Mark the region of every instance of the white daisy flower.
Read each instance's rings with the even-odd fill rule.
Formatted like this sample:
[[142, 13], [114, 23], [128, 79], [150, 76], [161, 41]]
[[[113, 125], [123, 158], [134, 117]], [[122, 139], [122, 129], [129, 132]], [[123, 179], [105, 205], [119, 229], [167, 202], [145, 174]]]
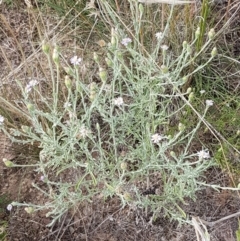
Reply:
[[47, 181], [47, 177], [43, 175], [41, 176], [40, 177], [40, 181], [45, 182]]
[[83, 59], [79, 57], [78, 59], [78, 56], [75, 56], [70, 59], [71, 64], [76, 65], [80, 65], [80, 64], [82, 60]]
[[155, 36], [159, 42], [163, 37], [163, 33], [161, 32], [157, 32], [155, 35]]
[[7, 206], [7, 210], [10, 211], [11, 211], [13, 207], [12, 204], [8, 204]]
[[64, 103], [64, 108], [66, 109], [70, 107], [71, 107], [71, 103], [67, 102]]
[[29, 93], [39, 82], [36, 80], [32, 80], [26, 85], [25, 89], [26, 93]]
[[170, 48], [166, 45], [162, 45], [161, 47], [163, 51], [169, 50], [167, 49]]
[[76, 137], [79, 139], [85, 139], [90, 133], [91, 135], [91, 131], [88, 129], [83, 125], [80, 129]]
[[124, 46], [126, 46], [133, 41], [131, 39], [127, 37], [128, 38], [123, 38], [121, 42]]
[[4, 121], [4, 118], [1, 114], [0, 116], [0, 126], [3, 125]]
[[210, 157], [209, 151], [206, 149], [207, 150], [202, 150], [198, 152], [197, 151], [197, 156], [200, 157], [198, 158], [202, 160], [203, 159], [209, 159]]
[[214, 103], [214, 101], [212, 100], [206, 100], [206, 106], [209, 107], [213, 105]]
[[114, 105], [120, 106], [124, 104], [123, 98], [121, 97], [117, 97], [119, 98], [114, 99]]
[[159, 143], [163, 138], [164, 140], [164, 136], [161, 135], [157, 133], [151, 136], [151, 141], [156, 144]]

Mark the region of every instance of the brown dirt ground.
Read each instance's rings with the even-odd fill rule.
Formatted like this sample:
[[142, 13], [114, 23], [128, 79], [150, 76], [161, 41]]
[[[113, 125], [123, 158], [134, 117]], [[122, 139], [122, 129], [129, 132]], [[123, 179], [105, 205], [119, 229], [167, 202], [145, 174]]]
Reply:
[[[151, 223], [151, 214], [137, 208], [131, 207], [122, 208], [117, 198], [113, 198], [105, 201], [95, 200], [90, 204], [80, 204], [77, 210], [71, 211], [64, 215], [60, 221], [56, 223], [51, 228], [45, 227], [51, 220], [45, 216], [46, 212], [37, 212], [31, 215], [27, 214], [23, 209], [14, 207], [12, 211], [1, 214], [1, 218], [8, 221], [8, 241], [15, 241], [42, 240], [51, 241], [55, 240], [70, 241], [86, 241], [84, 240], [95, 241], [142, 240], [157, 241], [155, 240], [165, 241], [169, 240], [174, 241], [192, 241], [196, 240], [195, 232], [193, 227], [189, 225], [178, 226], [177, 222], [171, 221], [161, 215]], [[181, 205], [188, 217], [197, 216], [206, 221], [214, 221], [239, 211], [239, 197], [232, 192], [225, 190], [218, 192], [210, 188], [198, 191], [196, 201], [186, 200], [187, 205]], [[6, 168], [2, 162], [0, 166], [1, 180], [0, 190], [2, 194], [7, 194], [11, 200], [18, 200], [21, 202], [31, 202], [43, 204], [48, 200], [30, 184], [33, 182], [44, 188], [38, 175], [34, 176], [31, 170], [15, 169]], [[236, 240], [235, 233], [238, 227], [238, 218], [234, 217], [208, 228], [212, 241], [232, 241]], [[208, 171], [208, 183], [220, 184], [226, 186], [229, 184], [228, 177], [221, 172], [219, 168], [214, 168]]]
[[[193, 226], [187, 225], [179, 226], [176, 221], [172, 221], [160, 215], [157, 219], [151, 222], [151, 214], [137, 208], [131, 207], [122, 208], [117, 198], [113, 198], [105, 201], [95, 200], [90, 204], [80, 204], [76, 210], [71, 210], [58, 222], [54, 226], [50, 228], [46, 226], [51, 220], [45, 216], [45, 212], [38, 212], [31, 215], [27, 214], [23, 209], [14, 207], [10, 213], [6, 210], [7, 202], [3, 206], [6, 212], [0, 213], [0, 219], [8, 221], [8, 241], [30, 241], [35, 240], [52, 241], [56, 240], [67, 241], [129, 241], [133, 240], [150, 241], [192, 241], [196, 240], [196, 234]], [[199, 217], [203, 220], [211, 222], [235, 213], [239, 211], [239, 197], [236, 193], [225, 190], [219, 192], [209, 188], [198, 191], [196, 201], [186, 200], [187, 205], [182, 205], [182, 208], [189, 217]], [[40, 182], [40, 177], [30, 169], [13, 168], [15, 169], [6, 168], [2, 162], [0, 162], [0, 195], [7, 194], [10, 200], [25, 202], [30, 202], [43, 204], [48, 200], [32, 186], [33, 182], [44, 187], [45, 184]], [[25, 57], [31, 56], [32, 50], [29, 41], [33, 41], [34, 35], [28, 21], [28, 14], [24, 5], [17, 9], [9, 9], [3, 4], [1, 12], [5, 16], [11, 28], [17, 36], [25, 52]], [[2, 25], [0, 32], [0, 40], [1, 47], [7, 53], [9, 53], [8, 58], [11, 62], [11, 67], [7, 64], [4, 56], [0, 54], [0, 77], [6, 81], [6, 73], [21, 66], [22, 57], [17, 49], [15, 41], [8, 29]], [[207, 228], [212, 241], [233, 241], [237, 239], [235, 233], [238, 227], [238, 218], [234, 217]], [[14, 147], [0, 132], [0, 143], [2, 147], [0, 151], [0, 160], [4, 157], [17, 161], [26, 157], [26, 150], [22, 147]], [[226, 186], [230, 185], [229, 177], [218, 168], [211, 168], [206, 174], [207, 183], [218, 184], [222, 186]]]

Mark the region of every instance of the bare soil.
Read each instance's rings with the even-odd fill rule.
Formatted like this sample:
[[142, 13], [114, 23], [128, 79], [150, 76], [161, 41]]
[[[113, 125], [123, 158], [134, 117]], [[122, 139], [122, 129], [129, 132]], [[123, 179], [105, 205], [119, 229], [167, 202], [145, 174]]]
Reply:
[[[26, 213], [23, 208], [18, 208], [14, 207], [12, 211], [8, 212], [5, 205], [5, 213], [1, 213], [1, 218], [8, 221], [8, 240], [13, 241], [50, 240], [48, 241], [59, 240], [65, 241], [76, 240], [83, 241], [87, 240], [95, 241], [142, 240], [157, 241], [155, 240], [165, 241], [169, 240], [176, 241], [192, 241], [196, 240], [195, 228], [187, 224], [179, 226], [177, 222], [160, 215], [156, 220], [151, 220], [152, 214], [143, 210], [133, 207], [122, 207], [118, 199], [114, 197], [106, 201], [95, 200], [90, 204], [80, 204], [77, 210], [71, 210], [50, 228], [46, 226], [52, 221], [45, 216], [47, 212], [37, 212], [33, 214]], [[217, 220], [239, 211], [239, 197], [232, 192], [225, 190], [218, 192], [210, 188], [206, 188], [198, 192], [196, 201], [186, 200], [186, 204], [181, 206], [189, 217], [200, 217], [202, 220], [210, 222]], [[38, 175], [34, 176], [32, 170], [20, 169], [12, 169], [6, 168], [2, 162], [0, 167], [1, 179], [1, 184], [0, 186], [1, 194], [7, 194], [11, 200], [17, 200], [21, 202], [30, 202], [42, 204], [48, 201], [39, 191], [32, 186], [33, 182], [44, 188]], [[207, 225], [212, 241], [232, 241], [236, 240], [235, 232], [238, 228], [238, 218], [234, 217], [221, 222], [211, 227]], [[214, 168], [207, 173], [209, 183], [220, 184], [224, 186], [229, 185], [228, 177], [222, 173], [220, 169]]]

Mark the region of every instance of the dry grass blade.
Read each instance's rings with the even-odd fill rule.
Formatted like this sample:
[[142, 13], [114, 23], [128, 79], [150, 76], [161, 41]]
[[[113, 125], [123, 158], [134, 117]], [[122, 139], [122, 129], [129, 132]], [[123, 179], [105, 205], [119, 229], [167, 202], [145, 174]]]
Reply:
[[24, 52], [21, 45], [18, 40], [14, 32], [8, 22], [6, 18], [3, 14], [0, 14], [0, 23], [1, 21], [3, 25], [1, 26], [5, 26], [6, 29], [10, 34], [14, 40], [22, 56], [23, 60], [24, 63], [26, 60]]
[[[192, 223], [195, 229], [196, 237], [197, 235], [197, 241], [210, 241], [210, 235], [209, 235], [206, 227], [201, 221], [198, 217], [192, 217]], [[201, 240], [200, 238], [201, 236]]]
[[138, 0], [139, 2], [148, 4], [157, 3], [164, 3], [173, 5], [178, 4], [184, 4], [193, 3], [196, 1], [181, 0]]

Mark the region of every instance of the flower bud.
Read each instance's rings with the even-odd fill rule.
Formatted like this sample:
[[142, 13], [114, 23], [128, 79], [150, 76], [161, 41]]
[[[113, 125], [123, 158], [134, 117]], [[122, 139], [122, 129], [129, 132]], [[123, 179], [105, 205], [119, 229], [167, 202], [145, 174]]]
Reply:
[[170, 151], [170, 155], [173, 157], [176, 157], [176, 155], [174, 151]]
[[65, 78], [65, 84], [68, 89], [70, 89], [72, 86], [72, 82], [68, 75], [66, 75]]
[[128, 192], [124, 192], [123, 196], [126, 201], [131, 201], [132, 199], [132, 197], [130, 193]]
[[190, 87], [188, 88], [186, 93], [189, 94], [192, 92], [192, 88]]
[[83, 89], [80, 83], [79, 82], [78, 80], [76, 83], [76, 89], [80, 94], [83, 90]]
[[217, 55], [217, 48], [215, 46], [211, 52], [211, 56], [214, 57]]
[[105, 69], [101, 68], [99, 70], [99, 76], [103, 83], [105, 83], [107, 80], [107, 73]]
[[119, 194], [123, 193], [123, 188], [122, 187], [118, 185], [115, 189], [115, 191], [118, 195]]
[[161, 69], [163, 74], [165, 74], [169, 72], [169, 70], [167, 66], [163, 65], [162, 64]]
[[188, 81], [188, 77], [186, 76], [185, 75], [182, 79], [183, 84], [187, 82]]
[[68, 67], [64, 67], [65, 72], [69, 75], [73, 76], [74, 74], [73, 70], [71, 69], [73, 68]]
[[127, 170], [128, 166], [127, 162], [121, 162], [120, 166], [122, 170], [125, 170], [123, 171]]
[[144, 8], [142, 4], [140, 2], [139, 6], [139, 10], [142, 15], [144, 11]]
[[14, 163], [9, 160], [5, 158], [3, 158], [3, 161], [6, 167], [13, 167], [14, 165]]
[[90, 93], [89, 97], [91, 101], [95, 101], [94, 100], [96, 97], [96, 92], [97, 86], [95, 82], [92, 82], [90, 85]]
[[107, 62], [108, 67], [113, 67], [113, 63], [109, 58], [105, 58], [106, 64]]
[[33, 111], [34, 109], [34, 105], [30, 103], [27, 104], [27, 108], [29, 111]]
[[208, 32], [208, 36], [211, 41], [215, 35], [215, 30], [213, 28], [209, 30], [211, 31]]
[[45, 39], [42, 44], [42, 48], [43, 52], [47, 55], [49, 54], [50, 47], [47, 43], [46, 45]]
[[34, 212], [34, 208], [32, 207], [27, 207], [23, 209], [29, 214], [32, 214]]
[[160, 86], [161, 89], [159, 90], [163, 93], [165, 93], [166, 89], [164, 86]]
[[223, 148], [221, 147], [216, 151], [219, 152], [223, 152]]
[[53, 55], [52, 56], [53, 60], [56, 65], [59, 65], [59, 60], [60, 62], [59, 58], [59, 54], [58, 47], [56, 46], [53, 51]]
[[27, 133], [31, 131], [31, 128], [28, 126], [22, 125], [21, 128], [24, 133]]
[[187, 45], [187, 53], [190, 54], [191, 54], [192, 50], [190, 45]]
[[123, 56], [121, 51], [118, 51], [117, 54], [118, 59], [121, 60], [123, 59]]
[[181, 132], [185, 130], [185, 125], [181, 123], [179, 123], [178, 126], [178, 130]]
[[187, 41], [183, 41], [183, 43], [182, 44], [184, 49], [186, 49], [188, 44]]
[[192, 102], [194, 99], [194, 93], [192, 91], [189, 95], [189, 102]]
[[99, 132], [100, 130], [100, 126], [98, 122], [96, 124], [96, 128]]
[[96, 63], [99, 64], [99, 57], [95, 51], [93, 54], [93, 58]]
[[195, 38], [198, 38], [200, 35], [200, 27], [198, 27], [195, 33]]
[[112, 47], [116, 47], [116, 40], [115, 36], [112, 36], [111, 39], [111, 45]]
[[111, 31], [111, 45], [112, 47], [116, 47], [116, 42], [117, 44], [116, 38], [116, 34], [114, 28], [112, 28]]
[[187, 116], [187, 113], [189, 112], [185, 111], [182, 111], [182, 116]]

